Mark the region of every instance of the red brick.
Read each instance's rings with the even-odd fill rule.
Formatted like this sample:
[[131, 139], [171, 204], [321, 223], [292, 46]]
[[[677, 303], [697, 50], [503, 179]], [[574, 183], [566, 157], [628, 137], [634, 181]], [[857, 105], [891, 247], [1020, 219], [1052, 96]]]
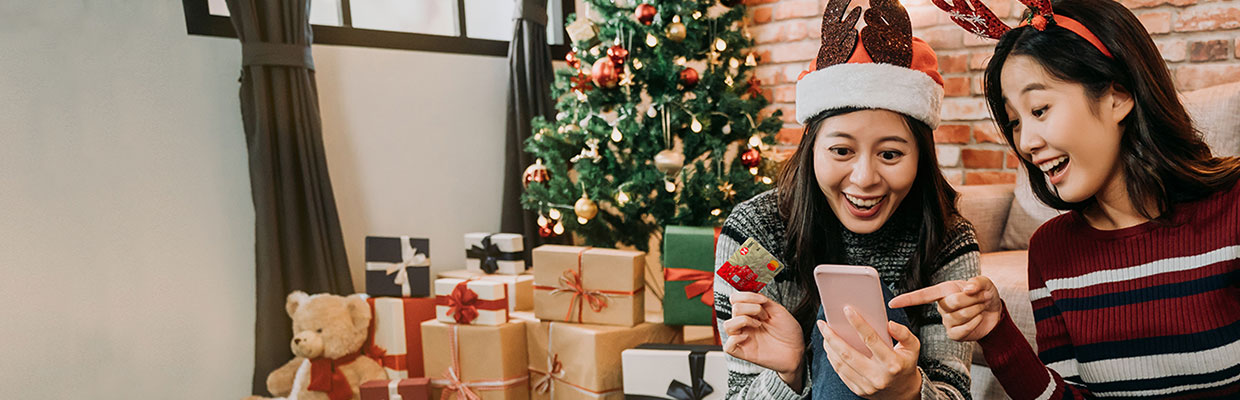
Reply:
[[773, 11], [771, 7], [755, 7], [750, 10], [750, 15], [754, 24], [762, 24], [770, 22], [772, 19], [772, 11]]
[[944, 79], [944, 92], [946, 97], [958, 97], [969, 96], [969, 79], [966, 77], [949, 77]]
[[1016, 179], [1015, 172], [1005, 171], [965, 171], [964, 184], [967, 185], [1005, 184], [1010, 184], [1015, 183]]
[[753, 39], [756, 44], [763, 44], [781, 41], [784, 27], [772, 24], [754, 26], [749, 28]]
[[1000, 150], [976, 149], [966, 148], [962, 150], [962, 160], [964, 168], [974, 168], [999, 169], [1003, 167], [1005, 152]]
[[796, 85], [786, 84], [788, 85], [781, 85], [775, 88], [774, 87], [772, 100], [777, 103], [795, 103], [796, 99]]
[[783, 71], [781, 67], [766, 65], [755, 67], [754, 72], [754, 76], [764, 85], [770, 85], [779, 83], [778, 75]]
[[1168, 11], [1155, 11], [1153, 12], [1147, 12], [1138, 14], [1137, 17], [1149, 33], [1154, 34], [1161, 34], [1170, 32], [1171, 28], [1171, 13]]
[[993, 51], [984, 51], [972, 53], [969, 56], [968, 66], [970, 70], [977, 71], [984, 71], [993, 55]]
[[769, 60], [772, 63], [801, 62], [811, 60], [816, 56], [820, 44], [807, 41], [773, 45], [769, 46], [770, 56]]
[[975, 76], [970, 79], [970, 86], [971, 94], [978, 96], [984, 95], [984, 78], [980, 76]]
[[1175, 23], [1175, 30], [1179, 32], [1198, 31], [1206, 31], [1232, 29], [1240, 27], [1240, 8], [1233, 5], [1216, 3], [1215, 4], [1195, 6], [1180, 12]]
[[959, 73], [967, 72], [967, 56], [962, 54], [960, 55], [942, 55], [938, 56], [939, 68], [940, 72], [944, 74]]
[[1164, 4], [1168, 4], [1178, 6], [1183, 6], [1195, 4], [1198, 0], [1120, 0], [1121, 4], [1128, 8], [1147, 8], [1156, 7]]
[[783, 20], [793, 18], [807, 17], [821, 15], [823, 11], [820, 9], [817, 1], [811, 0], [796, 1], [790, 0], [782, 0], [775, 5], [774, 16], [775, 20]]
[[1019, 158], [1013, 153], [1009, 151], [1006, 156], [1005, 169], [1017, 169], [1020, 164]]
[[1006, 140], [999, 131], [997, 125], [992, 121], [985, 121], [972, 124], [975, 142], [980, 143], [989, 143], [1006, 144]]
[[1182, 91], [1188, 91], [1213, 86], [1224, 83], [1235, 82], [1240, 81], [1240, 64], [1203, 64], [1183, 65], [1176, 68], [1174, 72], [1177, 84], [1177, 90]]
[[934, 131], [934, 138], [936, 143], [952, 143], [961, 144], [968, 143], [970, 136], [970, 125], [942, 125]]
[[784, 24], [783, 33], [783, 40], [788, 41], [793, 41], [805, 38], [807, 34], [806, 23], [803, 21], [790, 21]]
[[776, 141], [780, 143], [794, 144], [799, 142], [800, 139], [804, 132], [803, 128], [792, 128], [784, 127], [776, 135]]
[[941, 113], [942, 119], [950, 121], [957, 120], [979, 120], [989, 118], [989, 113], [983, 98], [952, 98], [943, 100]]
[[1229, 40], [1211, 40], [1207, 41], [1198, 41], [1190, 42], [1188, 48], [1189, 60], [1193, 62], [1201, 62], [1227, 60], [1230, 42]]
[[1170, 62], [1179, 62], [1184, 61], [1187, 57], [1187, 45], [1185, 40], [1179, 39], [1173, 40], [1157, 41], [1156, 44], [1161, 55], [1164, 60]]
[[950, 184], [954, 185], [958, 185], [962, 183], [963, 179], [963, 175], [962, 171], [956, 170], [942, 170], [943, 175], [946, 181]]
[[935, 149], [938, 165], [942, 167], [955, 167], [959, 166], [962, 148], [960, 145], [950, 144], [943, 145], [936, 145]]
[[936, 51], [942, 51], [960, 48], [963, 46], [963, 38], [965, 31], [954, 25], [927, 29], [922, 32], [920, 38], [924, 40]]

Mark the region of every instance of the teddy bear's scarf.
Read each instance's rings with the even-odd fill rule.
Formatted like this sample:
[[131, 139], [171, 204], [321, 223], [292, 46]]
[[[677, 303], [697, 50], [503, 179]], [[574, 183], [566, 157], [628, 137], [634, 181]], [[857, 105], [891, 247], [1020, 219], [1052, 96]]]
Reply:
[[350, 399], [353, 395], [351, 386], [343, 372], [339, 367], [349, 364], [359, 357], [361, 353], [354, 353], [335, 359], [320, 357], [310, 360], [311, 366], [309, 390], [314, 391], [325, 392], [331, 400], [343, 400]]

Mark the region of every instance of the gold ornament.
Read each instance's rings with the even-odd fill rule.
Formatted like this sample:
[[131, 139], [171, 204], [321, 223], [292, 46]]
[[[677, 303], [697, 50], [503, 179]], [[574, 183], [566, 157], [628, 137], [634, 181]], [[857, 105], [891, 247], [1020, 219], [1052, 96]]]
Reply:
[[675, 16], [672, 23], [668, 25], [666, 32], [668, 39], [677, 42], [683, 41], [687, 35], [687, 29], [684, 24], [680, 22], [679, 16]]
[[756, 58], [756, 57], [753, 52], [751, 52], [746, 56], [745, 65], [750, 67], [754, 67], [758, 65]]
[[723, 196], [725, 201], [732, 201], [737, 193], [733, 186], [730, 182], [725, 181], [717, 187], [717, 188]]
[[587, 222], [596, 216], [598, 212], [598, 207], [596, 202], [588, 198], [583, 191], [582, 197], [578, 199], [574, 205], [574, 210], [580, 222], [582, 220], [588, 221]]
[[683, 167], [685, 159], [685, 156], [681, 153], [676, 152], [670, 149], [666, 149], [656, 154], [654, 158], [655, 165], [658, 170], [669, 176], [676, 175]]
[[537, 182], [541, 183], [549, 180], [549, 169], [543, 164], [541, 159], [537, 159], [535, 163], [526, 168], [523, 174], [523, 187], [528, 187], [531, 182]]

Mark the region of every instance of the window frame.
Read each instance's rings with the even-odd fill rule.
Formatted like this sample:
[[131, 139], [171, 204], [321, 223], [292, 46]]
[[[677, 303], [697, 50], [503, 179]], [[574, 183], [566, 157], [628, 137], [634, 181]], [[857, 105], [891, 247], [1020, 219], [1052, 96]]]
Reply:
[[[448, 36], [377, 30], [352, 27], [350, 0], [340, 0], [342, 26], [312, 25], [314, 44], [336, 45], [474, 55], [506, 57], [510, 42], [467, 37], [465, 18], [465, 0], [457, 0], [459, 36]], [[229, 17], [210, 14], [208, 0], [182, 0], [186, 22], [187, 34], [194, 35], [235, 38], [236, 34]], [[571, 50], [571, 44], [550, 45], [552, 59], [561, 59]], [[561, 21], [565, 21], [568, 15], [575, 12], [575, 1], [563, 0]], [[564, 31], [565, 42], [571, 41]]]

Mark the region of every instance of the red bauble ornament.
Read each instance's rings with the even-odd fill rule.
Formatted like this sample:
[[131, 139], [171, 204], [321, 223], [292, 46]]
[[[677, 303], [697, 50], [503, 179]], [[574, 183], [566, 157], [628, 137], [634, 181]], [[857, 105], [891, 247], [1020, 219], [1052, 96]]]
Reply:
[[641, 4], [636, 8], [635, 13], [635, 17], [637, 21], [645, 25], [649, 25], [652, 23], [657, 11], [655, 7], [649, 4]]
[[761, 162], [761, 154], [757, 148], [750, 148], [742, 153], [740, 157], [742, 165], [748, 168], [754, 168], [759, 166]]
[[553, 236], [554, 233], [551, 227], [547, 226], [540, 226], [538, 230], [541, 237], [548, 237]]
[[629, 53], [623, 46], [618, 45], [614, 45], [607, 50], [607, 55], [610, 60], [617, 66], [623, 65]]
[[693, 67], [687, 67], [679, 73], [679, 78], [680, 82], [684, 87], [686, 89], [690, 89], [694, 87], [698, 82], [700, 77], [698, 73]]
[[580, 68], [580, 61], [576, 56], [575, 52], [571, 51], [566, 54], [565, 59], [570, 67], [576, 69]]
[[532, 182], [545, 182], [549, 180], [549, 169], [543, 164], [541, 159], [537, 159], [535, 163], [530, 165], [523, 173], [523, 187], [527, 187]]
[[613, 88], [617, 85], [619, 78], [614, 63], [608, 58], [600, 58], [593, 64], [592, 71], [592, 77], [593, 81], [598, 87], [607, 88]]

